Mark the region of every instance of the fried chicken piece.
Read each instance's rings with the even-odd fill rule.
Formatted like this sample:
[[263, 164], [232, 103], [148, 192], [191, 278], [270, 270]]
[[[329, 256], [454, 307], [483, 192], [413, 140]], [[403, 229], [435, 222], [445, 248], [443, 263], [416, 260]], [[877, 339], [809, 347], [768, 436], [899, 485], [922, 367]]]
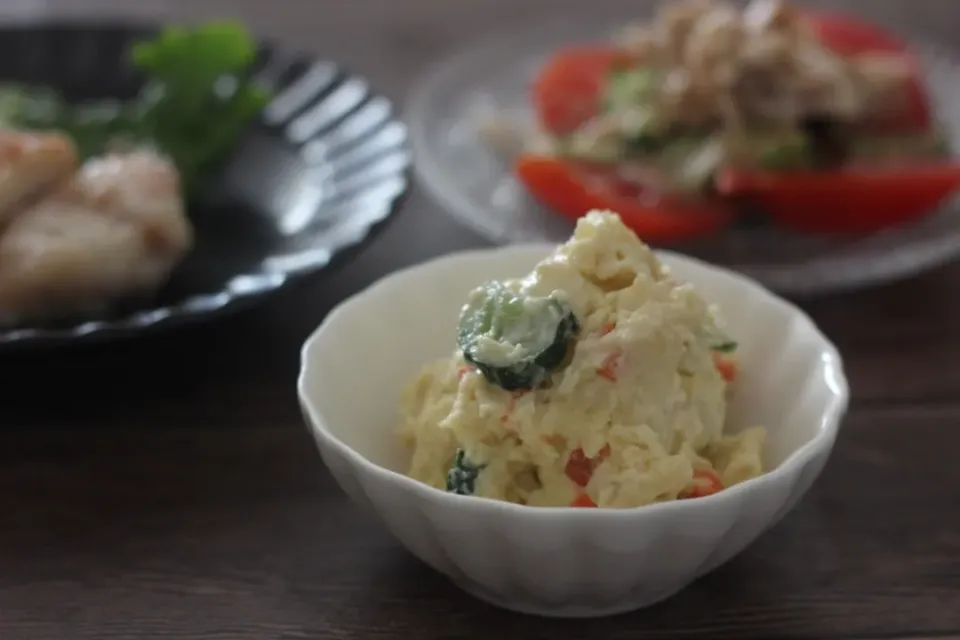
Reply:
[[193, 245], [193, 232], [183, 208], [177, 172], [168, 161], [150, 152], [113, 154], [89, 160], [71, 180], [42, 200], [20, 212], [0, 237], [0, 313], [7, 322], [100, 311], [115, 299], [156, 290]]
[[77, 151], [72, 141], [66, 136], [58, 132], [37, 132], [0, 129], [0, 225], [16, 216], [19, 208], [32, 198], [41, 194], [56, 184], [65, 180], [76, 170], [78, 163]]

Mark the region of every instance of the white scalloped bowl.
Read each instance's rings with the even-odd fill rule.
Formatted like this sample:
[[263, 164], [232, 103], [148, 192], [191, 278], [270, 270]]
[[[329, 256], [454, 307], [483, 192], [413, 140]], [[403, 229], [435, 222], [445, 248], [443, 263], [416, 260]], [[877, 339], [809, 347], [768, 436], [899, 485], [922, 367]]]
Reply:
[[771, 472], [707, 498], [663, 503], [631, 510], [536, 508], [441, 492], [404, 476], [409, 456], [395, 436], [400, 390], [425, 362], [451, 354], [459, 309], [469, 290], [487, 279], [523, 276], [554, 247], [518, 245], [452, 254], [394, 273], [338, 306], [303, 345], [298, 391], [303, 410], [326, 466], [352, 499], [373, 511], [411, 552], [474, 596], [506, 609], [548, 616], [585, 617], [616, 614], [648, 606], [670, 596], [739, 553], [786, 514], [808, 490], [827, 461], [848, 403], [848, 389], [839, 353], [805, 313], [751, 281], [730, 271], [667, 252], [658, 253], [678, 278], [694, 283], [708, 300], [719, 304], [740, 349], [743, 375], [729, 413], [729, 430], [760, 423], [770, 430], [764, 458]]

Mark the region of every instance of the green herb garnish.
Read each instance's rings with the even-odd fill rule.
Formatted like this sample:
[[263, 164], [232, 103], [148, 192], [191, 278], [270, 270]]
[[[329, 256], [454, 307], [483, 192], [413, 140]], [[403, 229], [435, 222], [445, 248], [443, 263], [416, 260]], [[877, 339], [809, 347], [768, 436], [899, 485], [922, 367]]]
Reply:
[[462, 449], [458, 449], [453, 462], [447, 474], [446, 489], [449, 492], [461, 495], [474, 495], [476, 480], [483, 469], [485, 465], [476, 465], [469, 461]]
[[181, 173], [187, 193], [191, 193], [219, 164], [229, 152], [243, 131], [269, 100], [269, 93], [245, 76], [256, 56], [256, 45], [249, 33], [238, 23], [218, 22], [191, 29], [168, 27], [155, 39], [139, 43], [132, 48], [133, 63], [150, 78], [138, 97], [137, 104], [144, 134], [173, 159]]
[[717, 343], [711, 346], [711, 350], [722, 353], [731, 353], [735, 351], [738, 347], [738, 343], [732, 340], [728, 340], [721, 342]]

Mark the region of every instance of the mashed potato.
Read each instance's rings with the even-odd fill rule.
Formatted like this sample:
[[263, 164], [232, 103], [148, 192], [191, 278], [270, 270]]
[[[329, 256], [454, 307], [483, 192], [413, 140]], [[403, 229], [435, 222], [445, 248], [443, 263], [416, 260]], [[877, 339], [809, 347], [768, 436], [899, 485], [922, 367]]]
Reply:
[[[413, 452], [409, 476], [437, 488], [533, 506], [635, 507], [663, 501], [707, 495], [761, 474], [765, 430], [755, 427], [730, 436], [724, 434], [727, 399], [737, 368], [731, 354], [736, 345], [719, 328], [716, 316], [691, 285], [677, 282], [649, 249], [613, 213], [593, 211], [580, 220], [572, 237], [523, 279], [493, 284], [470, 294], [461, 321], [461, 347], [449, 358], [427, 365], [402, 393], [400, 435]], [[503, 317], [476, 315], [485, 322], [470, 324], [470, 310], [502, 309], [480, 304], [490, 299], [490, 290], [502, 297]], [[538, 357], [550, 347], [554, 358]]]

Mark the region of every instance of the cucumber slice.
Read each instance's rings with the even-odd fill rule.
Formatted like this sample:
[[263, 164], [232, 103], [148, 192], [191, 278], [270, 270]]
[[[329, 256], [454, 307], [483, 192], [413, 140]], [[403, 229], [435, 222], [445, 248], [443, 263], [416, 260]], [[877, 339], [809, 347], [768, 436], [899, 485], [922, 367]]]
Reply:
[[473, 290], [461, 311], [458, 333], [458, 342], [465, 360], [475, 365], [488, 382], [507, 390], [532, 389], [538, 386], [563, 363], [579, 331], [580, 325], [571, 308], [558, 292], [544, 297], [530, 296], [511, 290], [502, 283], [491, 281]]
[[659, 74], [652, 69], [642, 68], [622, 69], [611, 72], [608, 77], [604, 99], [605, 108], [609, 111], [617, 111], [631, 106], [650, 103], [654, 96], [659, 83]]

